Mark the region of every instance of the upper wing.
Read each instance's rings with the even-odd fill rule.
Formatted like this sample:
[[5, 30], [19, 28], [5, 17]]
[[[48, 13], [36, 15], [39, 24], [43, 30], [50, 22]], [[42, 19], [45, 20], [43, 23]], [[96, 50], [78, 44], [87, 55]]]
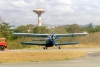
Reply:
[[88, 34], [87, 32], [85, 33], [75, 33], [63, 34], [55, 34], [56, 36], [61, 37], [70, 37], [73, 36], [71, 37], [76, 36], [84, 36]]
[[[22, 36], [35, 37], [48, 37], [50, 35], [46, 34], [39, 34], [27, 33], [13, 33], [13, 35], [18, 36]], [[84, 36], [88, 34], [89, 33], [71, 33], [67, 34], [53, 34], [59, 37], [65, 37], [78, 36]]]
[[48, 34], [39, 34], [27, 33], [13, 33], [13, 35], [18, 36], [22, 36], [35, 37], [48, 37]]

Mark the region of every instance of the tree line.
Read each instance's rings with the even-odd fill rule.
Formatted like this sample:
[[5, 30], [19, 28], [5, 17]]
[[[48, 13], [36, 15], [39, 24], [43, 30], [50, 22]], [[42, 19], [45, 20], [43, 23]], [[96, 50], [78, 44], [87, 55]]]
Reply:
[[4, 37], [10, 40], [13, 40], [15, 37], [11, 34], [15, 32], [18, 33], [32, 33], [36, 34], [34, 33], [40, 34], [44, 34], [49, 33], [50, 35], [51, 31], [51, 30], [55, 30], [53, 31], [57, 33], [57, 31], [59, 31], [63, 33], [79, 33], [86, 32], [91, 33], [100, 32], [100, 25], [98, 25], [94, 27], [92, 23], [89, 24], [85, 26], [77, 25], [79, 24], [74, 24], [67, 26], [60, 26], [53, 28], [55, 29], [50, 29], [45, 26], [35, 26], [31, 24], [25, 25], [27, 26], [23, 25], [16, 27], [18, 28], [12, 29], [11, 28], [12, 26], [8, 23], [3, 22], [3, 23], [0, 24], [0, 37]]

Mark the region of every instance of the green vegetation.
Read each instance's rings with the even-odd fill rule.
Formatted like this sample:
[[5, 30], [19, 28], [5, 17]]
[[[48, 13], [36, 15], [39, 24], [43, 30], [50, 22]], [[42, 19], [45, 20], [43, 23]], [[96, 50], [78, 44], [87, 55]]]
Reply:
[[77, 32], [78, 33], [86, 31], [85, 30], [83, 27], [76, 24], [72, 24], [74, 25], [70, 25], [67, 29], [67, 32], [70, 33], [76, 33]]
[[33, 29], [33, 33], [44, 34], [45, 34], [49, 32], [49, 28], [48, 30], [45, 26], [38, 26]]
[[93, 28], [93, 24], [91, 23], [89, 24], [85, 27], [87, 32], [89, 33], [93, 33], [96, 32], [94, 26]]
[[7, 38], [5, 39], [11, 40], [12, 38], [12, 34], [11, 36], [12, 32], [10, 29], [11, 25], [10, 27], [9, 23], [2, 22], [4, 23], [0, 24], [0, 34], [1, 36]]
[[18, 26], [17, 28], [13, 29], [11, 29], [12, 26], [10, 24], [3, 21], [1, 17], [0, 20], [0, 24], [1, 22], [0, 27], [0, 37], [5, 37], [7, 40], [8, 45], [7, 43], [7, 45], [9, 49], [15, 49], [28, 48], [32, 48], [30, 47], [34, 48], [34, 46], [29, 46], [31, 45], [25, 46], [20, 44], [20, 42], [25, 41], [31, 41], [37, 37], [33, 38], [34, 37], [21, 37], [13, 36], [12, 33], [14, 32], [18, 33], [16, 32], [25, 33], [38, 33], [43, 34], [41, 33], [45, 34], [48, 33], [46, 34], [51, 34], [52, 30], [53, 30], [55, 34], [60, 33], [58, 34], [69, 33], [81, 33], [87, 31], [89, 34], [87, 36], [81, 37], [64, 37], [59, 40], [59, 42], [64, 42], [68, 41], [68, 42], [72, 41], [81, 42], [81, 44], [87, 44], [94, 43], [99, 45], [100, 41], [100, 35], [99, 37], [100, 33], [100, 25], [95, 26], [94, 27], [92, 23], [87, 24], [89, 25], [83, 26], [76, 24], [61, 26], [56, 27], [52, 28], [48, 28], [44, 26], [38, 27], [40, 26], [35, 26], [31, 24]]
[[25, 25], [17, 26], [19, 27], [15, 29], [14, 32], [18, 32], [23, 33], [32, 32], [33, 28], [34, 30], [34, 25], [30, 24], [26, 25], [25, 27]]

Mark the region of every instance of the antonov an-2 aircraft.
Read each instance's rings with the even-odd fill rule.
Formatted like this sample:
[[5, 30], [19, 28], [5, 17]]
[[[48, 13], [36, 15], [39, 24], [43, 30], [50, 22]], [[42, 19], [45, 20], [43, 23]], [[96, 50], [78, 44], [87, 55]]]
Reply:
[[39, 42], [21, 42], [21, 44], [26, 45], [38, 45], [45, 46], [44, 49], [45, 49], [49, 48], [47, 47], [58, 46], [59, 49], [61, 49], [59, 45], [66, 45], [75, 44], [79, 44], [79, 42], [66, 42], [58, 43], [55, 41], [61, 38], [59, 37], [67, 37], [80, 36], [84, 36], [88, 34], [87, 32], [83, 33], [77, 33], [63, 34], [54, 34], [54, 33], [53, 31], [51, 35], [49, 34], [41, 34], [27, 33], [14, 33], [12, 34], [16, 36], [20, 36], [33, 37], [45, 37], [45, 41], [47, 41], [45, 43]]

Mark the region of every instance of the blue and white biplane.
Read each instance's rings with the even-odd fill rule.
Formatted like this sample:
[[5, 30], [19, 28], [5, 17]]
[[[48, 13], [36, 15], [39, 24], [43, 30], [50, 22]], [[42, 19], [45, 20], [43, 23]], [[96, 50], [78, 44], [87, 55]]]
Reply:
[[[56, 40], [60, 39], [62, 37], [67, 37], [80, 36], [84, 36], [88, 34], [87, 32], [83, 33], [77, 33], [63, 34], [54, 34], [54, 33], [53, 31], [51, 35], [49, 34], [41, 34], [27, 33], [14, 33], [12, 34], [16, 36], [20, 36], [33, 37], [44, 37], [46, 42], [45, 43], [41, 42], [21, 42], [21, 44], [26, 45], [38, 45], [45, 46], [44, 49], [45, 49], [49, 48], [47, 47], [58, 46], [59, 50], [60, 49], [62, 48], [58, 45], [68, 45], [75, 44], [79, 44], [79, 42], [67, 42], [57, 43]], [[40, 41], [41, 41], [41, 40], [40, 39]]]

